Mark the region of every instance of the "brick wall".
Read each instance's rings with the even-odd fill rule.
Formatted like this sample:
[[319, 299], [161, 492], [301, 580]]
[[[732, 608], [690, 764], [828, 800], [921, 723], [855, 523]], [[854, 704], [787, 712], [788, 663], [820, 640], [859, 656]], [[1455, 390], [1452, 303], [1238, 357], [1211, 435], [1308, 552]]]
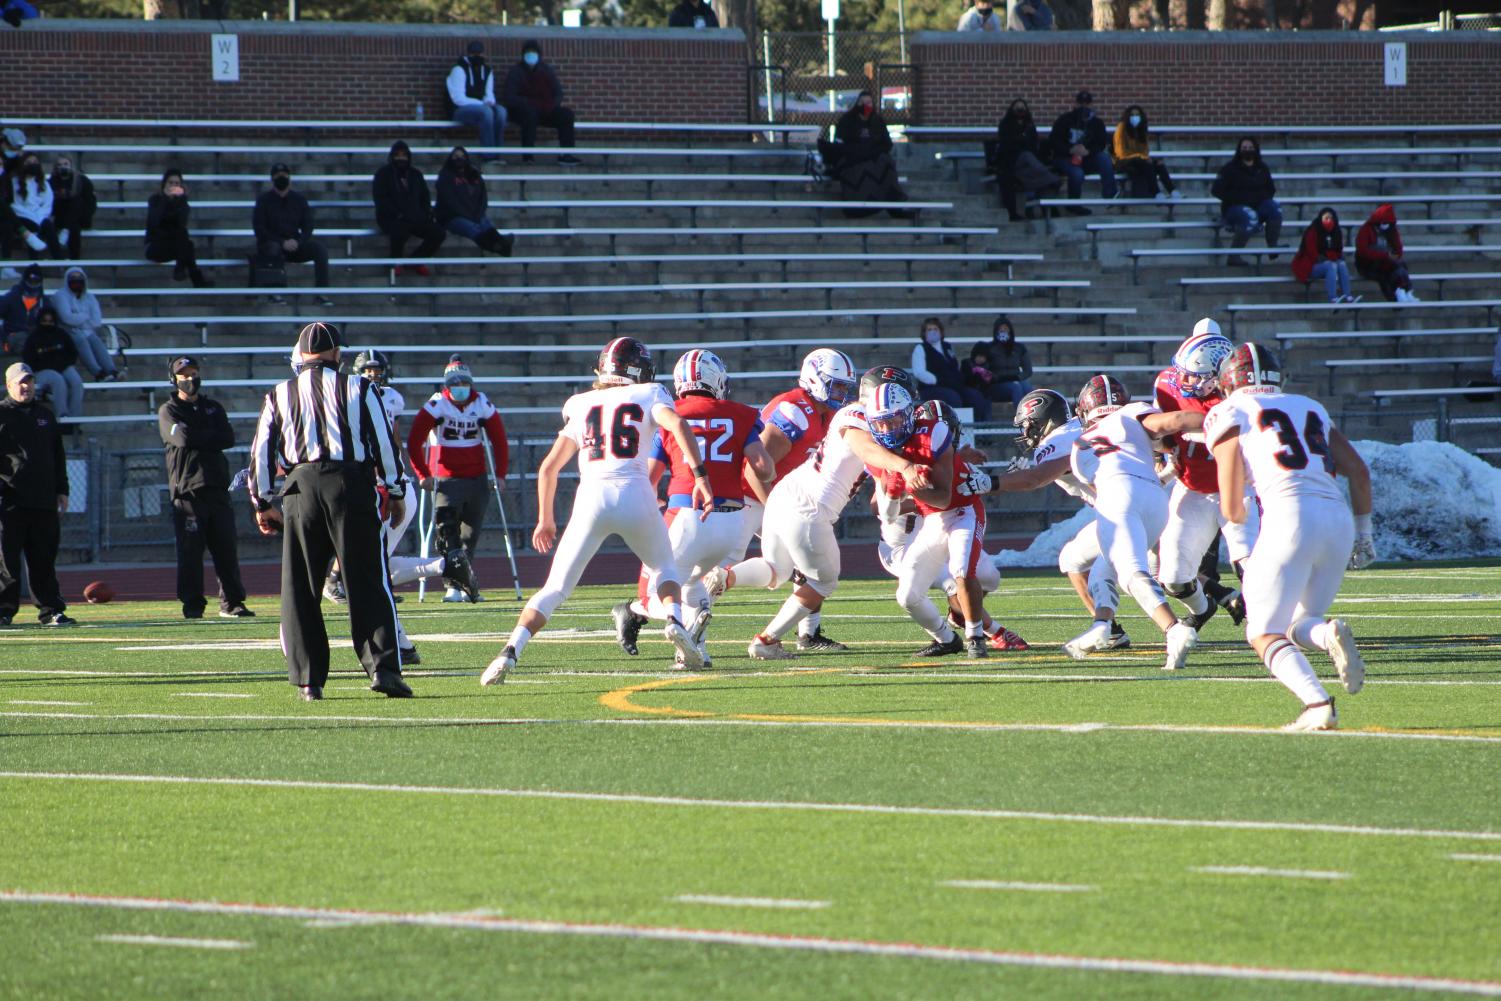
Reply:
[[[1069, 106], [1078, 88], [1092, 90], [1097, 111], [1113, 126], [1126, 104], [1142, 104], [1153, 122], [1180, 124], [1494, 123], [1501, 114], [1501, 33], [1387, 34], [1360, 32], [1226, 32], [1120, 33], [1060, 32], [1046, 36], [1010, 35], [991, 40], [952, 33], [923, 32], [915, 36], [910, 52], [917, 67], [916, 109], [923, 125], [994, 125], [1014, 97], [1026, 97], [1041, 127]], [[1385, 87], [1383, 42], [1407, 42], [1407, 86]]]
[[[357, 25], [316, 22], [162, 22], [41, 20], [0, 34], [0, 93], [6, 96], [0, 116], [240, 118], [411, 118], [420, 101], [429, 119], [448, 117], [443, 79], [470, 39], [482, 39], [501, 80], [527, 38], [538, 38], [545, 58], [557, 68], [571, 104], [582, 119], [612, 120], [744, 122], [747, 111], [746, 47], [740, 31], [686, 32], [586, 29]], [[210, 34], [223, 32], [239, 35], [240, 82], [228, 83], [211, 80]]]

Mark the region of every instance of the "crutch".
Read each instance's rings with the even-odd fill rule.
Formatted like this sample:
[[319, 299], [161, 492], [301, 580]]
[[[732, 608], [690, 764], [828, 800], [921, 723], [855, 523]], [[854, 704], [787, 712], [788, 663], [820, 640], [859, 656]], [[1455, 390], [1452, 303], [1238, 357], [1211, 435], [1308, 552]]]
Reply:
[[483, 449], [501, 517], [505, 550], [512, 574], [516, 598], [519, 601], [523, 600], [523, 594], [509, 530], [508, 520], [499, 481], [494, 464], [493, 456], [489, 448]]
[[[419, 525], [420, 555], [423, 559], [429, 558], [431, 552], [430, 548], [435, 530], [435, 499], [431, 497], [431, 492], [418, 487], [416, 491], [418, 508], [416, 519]], [[425, 576], [418, 579], [418, 603], [424, 602], [427, 580]]]

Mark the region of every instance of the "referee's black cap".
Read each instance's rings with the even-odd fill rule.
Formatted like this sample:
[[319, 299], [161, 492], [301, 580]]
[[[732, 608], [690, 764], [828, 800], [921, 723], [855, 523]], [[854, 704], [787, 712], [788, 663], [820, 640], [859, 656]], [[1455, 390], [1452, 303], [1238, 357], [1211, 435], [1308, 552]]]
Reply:
[[345, 346], [342, 334], [336, 325], [319, 321], [314, 321], [304, 326], [299, 333], [297, 348], [302, 355], [312, 355], [326, 352]]

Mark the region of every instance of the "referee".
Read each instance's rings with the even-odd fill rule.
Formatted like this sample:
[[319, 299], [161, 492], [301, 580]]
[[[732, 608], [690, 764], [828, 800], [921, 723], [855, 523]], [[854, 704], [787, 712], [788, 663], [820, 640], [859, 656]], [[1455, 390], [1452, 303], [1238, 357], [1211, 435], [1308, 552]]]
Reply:
[[[306, 701], [320, 700], [329, 670], [330, 651], [319, 598], [332, 559], [338, 557], [345, 578], [353, 643], [374, 690], [396, 699], [413, 696], [400, 671], [395, 607], [386, 566], [376, 485], [384, 486], [389, 494], [391, 520], [399, 522], [404, 514], [406, 481], [377, 387], [361, 376], [339, 373], [341, 338], [336, 326], [315, 321], [302, 328], [294, 353], [298, 374], [275, 387], [265, 398], [251, 449], [251, 493], [257, 523], [262, 534], [284, 533], [281, 590], [281, 641], [291, 681]], [[282, 512], [272, 507], [273, 481], [278, 465], [288, 472], [281, 492]]]

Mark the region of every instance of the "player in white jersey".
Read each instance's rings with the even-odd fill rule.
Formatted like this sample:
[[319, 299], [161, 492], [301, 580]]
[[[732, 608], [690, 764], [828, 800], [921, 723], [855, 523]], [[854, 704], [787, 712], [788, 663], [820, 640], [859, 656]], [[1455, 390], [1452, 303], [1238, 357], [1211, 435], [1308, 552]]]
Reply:
[[[682, 623], [681, 580], [653, 487], [647, 476], [648, 453], [659, 426], [674, 438], [694, 478], [690, 505], [708, 515], [714, 496], [693, 429], [677, 412], [664, 388], [656, 382], [649, 349], [631, 337], [614, 338], [600, 353], [594, 389], [569, 398], [563, 409], [564, 425], [538, 472], [539, 518], [532, 545], [543, 554], [557, 546], [546, 583], [529, 601], [501, 654], [490, 663], [480, 680], [483, 685], [501, 684], [532, 636], [542, 628], [575, 587], [585, 567], [608, 536], [618, 535], [651, 573], [651, 587], [662, 603], [668, 620], [664, 635], [676, 648], [684, 666], [694, 670], [703, 665], [700, 650]], [[577, 454], [580, 480], [568, 522], [560, 540], [553, 514], [558, 474]]]
[[[1271, 673], [1301, 700], [1305, 708], [1287, 731], [1326, 730], [1338, 727], [1334, 701], [1320, 683], [1303, 651], [1316, 648], [1327, 651], [1347, 691], [1353, 694], [1363, 686], [1364, 664], [1348, 625], [1341, 619], [1324, 617], [1337, 594], [1347, 566], [1360, 569], [1376, 558], [1371, 536], [1372, 491], [1368, 467], [1317, 400], [1281, 391], [1282, 370], [1274, 353], [1249, 341], [1235, 348], [1220, 366], [1219, 381], [1226, 398], [1206, 416], [1205, 434], [1218, 466], [1221, 506], [1226, 519], [1239, 524], [1246, 518], [1245, 491], [1249, 484], [1261, 504], [1263, 528], [1246, 563], [1242, 585], [1247, 604], [1246, 637]], [[1351, 491], [1348, 506], [1336, 481], [1336, 473], [1347, 477]]]
[[762, 556], [738, 563], [729, 569], [717, 567], [704, 577], [704, 583], [715, 596], [736, 585], [773, 589], [790, 580], [795, 589], [764, 630], [748, 646], [752, 659], [786, 659], [795, 655], [784, 648], [779, 638], [818, 608], [837, 586], [841, 559], [833, 527], [864, 477], [866, 465], [899, 474], [913, 491], [930, 485], [927, 469], [886, 450], [872, 438], [862, 405], [858, 402], [844, 406], [834, 416], [823, 439], [802, 463], [779, 481], [768, 496], [762, 524]]

